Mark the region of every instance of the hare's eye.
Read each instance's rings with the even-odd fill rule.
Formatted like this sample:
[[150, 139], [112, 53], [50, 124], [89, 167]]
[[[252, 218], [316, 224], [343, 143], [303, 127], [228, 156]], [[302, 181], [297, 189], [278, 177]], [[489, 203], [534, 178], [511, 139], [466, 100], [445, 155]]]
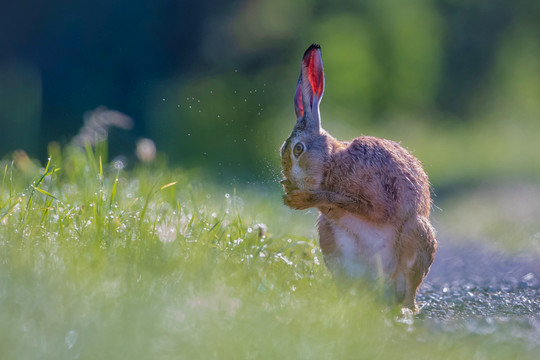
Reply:
[[304, 150], [304, 145], [302, 143], [298, 143], [294, 146], [293, 151], [293, 153], [296, 158], [297, 158], [301, 155]]

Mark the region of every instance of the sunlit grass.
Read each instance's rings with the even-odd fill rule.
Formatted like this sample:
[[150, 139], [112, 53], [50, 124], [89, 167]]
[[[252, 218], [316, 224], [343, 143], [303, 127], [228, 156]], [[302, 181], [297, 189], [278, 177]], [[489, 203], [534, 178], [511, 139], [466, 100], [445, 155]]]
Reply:
[[413, 325], [396, 321], [396, 312], [381, 305], [371, 291], [360, 288], [352, 292], [337, 289], [326, 269], [313, 235], [313, 217], [295, 214], [281, 205], [279, 194], [266, 195], [251, 189], [220, 188], [183, 171], [156, 165], [125, 171], [108, 163], [90, 149], [85, 152], [69, 148], [55, 153], [43, 169], [25, 157], [1, 164], [2, 185], [0, 197], [0, 344], [3, 359], [114, 358], [173, 359], [244, 358], [336, 359], [411, 358], [423, 359], [444, 358], [533, 358], [532, 353], [517, 340], [502, 341], [498, 334], [440, 333], [418, 320]]

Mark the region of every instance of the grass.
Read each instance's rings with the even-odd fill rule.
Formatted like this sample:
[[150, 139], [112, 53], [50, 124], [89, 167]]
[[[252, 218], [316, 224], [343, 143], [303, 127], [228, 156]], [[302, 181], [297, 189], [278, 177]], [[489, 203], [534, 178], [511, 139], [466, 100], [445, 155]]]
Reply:
[[337, 289], [323, 262], [313, 234], [313, 216], [296, 213], [284, 208], [277, 193], [266, 194], [250, 189], [224, 189], [198, 179], [196, 175], [158, 165], [143, 166], [127, 171], [106, 162], [92, 150], [67, 149], [51, 151], [53, 157], [44, 168], [19, 153], [13, 162], [1, 162], [0, 225], [0, 347], [3, 359], [111, 359], [118, 358], [157, 359], [266, 358], [309, 359], [436, 358], [455, 359], [488, 358], [493, 359], [534, 358], [534, 351], [514, 338], [505, 342], [498, 333], [472, 334], [468, 332], [442, 333], [421, 322], [396, 321], [396, 312], [378, 303], [375, 295], [368, 289], [345, 291]]

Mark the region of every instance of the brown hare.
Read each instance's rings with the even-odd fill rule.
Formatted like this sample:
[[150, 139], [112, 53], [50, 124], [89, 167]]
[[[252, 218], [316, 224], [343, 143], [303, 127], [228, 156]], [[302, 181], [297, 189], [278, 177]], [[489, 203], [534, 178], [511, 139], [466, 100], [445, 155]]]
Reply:
[[420, 162], [396, 142], [369, 136], [361, 136], [349, 142], [339, 141], [321, 128], [319, 106], [324, 90], [324, 73], [320, 45], [313, 44], [306, 51], [302, 60], [301, 71], [294, 98], [297, 120], [292, 132], [280, 149], [285, 204], [292, 208], [301, 210], [314, 207], [320, 210], [317, 223], [321, 250], [326, 264], [335, 276], [353, 279], [383, 280], [393, 290], [395, 302], [417, 312], [415, 300], [418, 289], [427, 274], [434, 259], [437, 246], [434, 230], [429, 219], [431, 202], [429, 182]]

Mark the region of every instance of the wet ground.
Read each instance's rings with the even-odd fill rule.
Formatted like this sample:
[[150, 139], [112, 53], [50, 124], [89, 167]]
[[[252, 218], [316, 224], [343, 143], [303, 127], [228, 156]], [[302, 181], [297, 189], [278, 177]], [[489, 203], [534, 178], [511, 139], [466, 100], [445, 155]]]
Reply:
[[479, 247], [464, 247], [440, 245], [437, 256], [429, 275], [421, 289], [418, 298], [421, 308], [418, 318], [423, 320], [444, 331], [455, 332], [466, 330], [470, 333], [483, 335], [498, 332], [508, 341], [508, 337], [522, 339], [531, 346], [540, 347], [540, 260], [532, 255], [511, 255]]

